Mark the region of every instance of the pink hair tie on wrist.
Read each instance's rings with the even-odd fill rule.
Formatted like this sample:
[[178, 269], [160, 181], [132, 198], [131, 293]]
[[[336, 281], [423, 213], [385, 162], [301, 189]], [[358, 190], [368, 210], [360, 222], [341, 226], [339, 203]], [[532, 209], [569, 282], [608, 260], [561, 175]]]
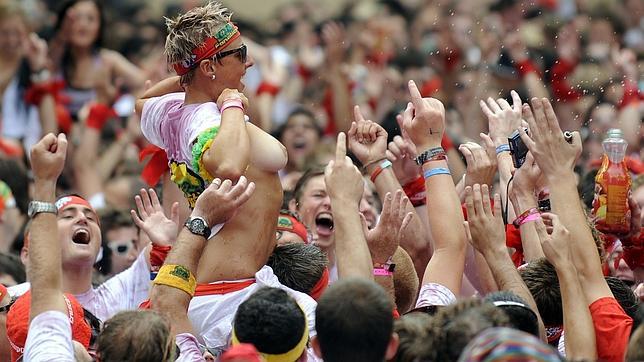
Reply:
[[530, 215], [524, 219], [522, 221], [519, 225], [522, 225], [528, 222], [537, 221], [535, 220], [541, 219], [541, 215], [539, 213], [535, 213]]
[[373, 271], [373, 275], [376, 276], [392, 276], [393, 274], [393, 272], [383, 268], [374, 268]]
[[231, 108], [238, 108], [243, 112], [244, 112], [244, 108], [242, 100], [239, 98], [233, 98], [229, 99], [226, 99], [223, 103], [220, 110], [220, 113], [223, 113], [226, 109]]

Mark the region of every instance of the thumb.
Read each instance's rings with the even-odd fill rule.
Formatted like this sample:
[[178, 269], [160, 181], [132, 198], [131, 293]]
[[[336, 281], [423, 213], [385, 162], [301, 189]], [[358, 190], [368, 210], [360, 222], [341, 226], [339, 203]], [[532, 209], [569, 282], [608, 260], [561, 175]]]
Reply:
[[365, 238], [368, 235], [369, 231], [366, 219], [363, 213], [359, 213], [361, 221], [361, 223], [364, 235], [365, 235]]
[[59, 133], [57, 139], [57, 147], [55, 153], [58, 154], [66, 155], [68, 143], [67, 140], [65, 133]]

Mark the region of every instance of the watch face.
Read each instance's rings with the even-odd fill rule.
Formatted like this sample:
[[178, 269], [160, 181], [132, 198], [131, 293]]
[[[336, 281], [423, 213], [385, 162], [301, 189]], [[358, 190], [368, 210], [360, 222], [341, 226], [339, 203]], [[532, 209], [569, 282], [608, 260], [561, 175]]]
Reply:
[[194, 219], [191, 221], [191, 225], [193, 229], [193, 230], [201, 233], [202, 232], [206, 229], [206, 225], [204, 221], [201, 219]]

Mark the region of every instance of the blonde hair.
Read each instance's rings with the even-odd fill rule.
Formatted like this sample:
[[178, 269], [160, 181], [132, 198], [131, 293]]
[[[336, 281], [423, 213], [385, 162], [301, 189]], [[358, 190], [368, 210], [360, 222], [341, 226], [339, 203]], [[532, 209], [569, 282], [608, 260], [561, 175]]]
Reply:
[[2, 21], [16, 17], [18, 17], [22, 20], [26, 27], [28, 32], [31, 27], [31, 24], [24, 9], [17, 1], [11, 0], [0, 0], [0, 21]]
[[[192, 50], [199, 46], [209, 37], [214, 37], [219, 28], [229, 22], [232, 14], [228, 9], [218, 2], [209, 2], [204, 6], [194, 8], [184, 14], [179, 15], [173, 19], [165, 18], [168, 32], [165, 44], [165, 52], [168, 64], [173, 64], [187, 59], [191, 56]], [[194, 69], [191, 70], [181, 77], [181, 83], [186, 85], [190, 83], [194, 74]]]

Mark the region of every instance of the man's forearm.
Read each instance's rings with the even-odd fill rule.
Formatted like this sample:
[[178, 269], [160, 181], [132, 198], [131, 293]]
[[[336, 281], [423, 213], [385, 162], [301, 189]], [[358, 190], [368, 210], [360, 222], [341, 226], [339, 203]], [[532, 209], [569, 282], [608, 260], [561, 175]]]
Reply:
[[[62, 296], [61, 250], [58, 244], [57, 235], [57, 222], [56, 215], [49, 213], [39, 213], [32, 220], [29, 232], [30, 245], [29, 250], [29, 266], [28, 273], [32, 294], [32, 307], [30, 317], [32, 319], [39, 314], [48, 310], [57, 310], [65, 312]], [[34, 190], [34, 200], [51, 203], [55, 202], [56, 181], [42, 181], [36, 180]], [[55, 243], [55, 247], [51, 247], [51, 243]]]
[[[508, 198], [507, 192], [508, 190], [507, 186], [509, 181], [512, 176], [512, 172], [514, 169], [512, 158], [509, 152], [502, 152], [497, 155], [497, 162], [499, 174], [499, 183], [500, 188], [499, 193], [501, 197], [502, 202], [505, 202]], [[515, 215], [514, 208], [507, 206], [508, 212], [507, 218], [508, 222], [513, 219], [518, 215]], [[499, 147], [498, 146], [502, 144], [507, 144], [507, 139], [503, 140], [495, 140], [495, 146]], [[507, 205], [502, 205], [503, 208]]]
[[562, 175], [558, 177], [553, 177], [549, 180], [550, 198], [553, 212], [558, 215], [562, 223], [569, 231], [572, 239], [571, 248], [574, 263], [577, 270], [582, 275], [582, 280], [585, 278], [601, 277], [603, 279], [601, 272], [599, 255], [591, 232], [588, 223], [587, 217], [583, 211], [576, 186], [574, 173], [571, 171], [566, 175]]
[[358, 205], [347, 205], [341, 200], [331, 200], [335, 223], [334, 226], [336, 256], [338, 268], [339, 278], [356, 277], [360, 277], [373, 280], [373, 265], [359, 215]]
[[596, 343], [593, 323], [583, 291], [574, 266], [570, 265], [568, 266], [556, 268], [557, 276], [559, 280], [563, 310], [564, 329], [572, 333], [566, 333], [565, 342], [566, 357], [571, 360], [586, 360], [593, 361], [597, 359]]
[[495, 280], [499, 290], [507, 290], [512, 292], [522, 298], [537, 315], [540, 335], [545, 342], [545, 329], [536, 304], [530, 292], [523, 281], [506, 250], [486, 250], [484, 256]]
[[[150, 296], [150, 300], [153, 308], [167, 314], [171, 321], [173, 334], [186, 333], [192, 333], [192, 326], [187, 315], [187, 310], [192, 297], [182, 290], [162, 284], [156, 284], [152, 289]], [[180, 233], [176, 242], [166, 259], [163, 265], [180, 265], [186, 268], [194, 275], [196, 272], [200, 256], [206, 243], [205, 238], [193, 234], [184, 228]]]
[[[434, 251], [425, 271], [422, 282], [424, 284], [431, 282], [442, 284], [456, 294], [460, 293], [461, 285], [464, 271], [465, 249], [465, 233], [462, 226], [464, 220], [460, 202], [451, 176], [446, 174], [438, 174], [425, 179], [427, 200], [432, 206], [432, 212], [428, 211], [429, 224], [434, 242]], [[427, 163], [422, 167], [424, 171], [437, 168], [447, 168], [447, 163], [443, 161], [434, 161]]]
[[[545, 257], [540, 242], [535, 226], [534, 222], [528, 222], [520, 225], [520, 230], [521, 240], [525, 261], [528, 262], [540, 258]], [[520, 215], [527, 210], [538, 207], [536, 199], [533, 195], [525, 195], [519, 194], [512, 197], [513, 206], [515, 210], [515, 215]]]
[[[413, 216], [412, 219], [401, 237], [400, 244], [411, 257], [413, 261], [418, 275], [422, 277], [425, 268], [431, 256], [431, 251], [429, 234], [412, 204], [409, 202], [406, 207], [406, 213], [412, 212]], [[382, 202], [384, 198], [387, 193], [393, 194], [402, 188], [391, 168], [385, 168], [375, 180], [376, 190]], [[378, 163], [367, 166], [367, 174], [371, 175], [378, 166]]]

